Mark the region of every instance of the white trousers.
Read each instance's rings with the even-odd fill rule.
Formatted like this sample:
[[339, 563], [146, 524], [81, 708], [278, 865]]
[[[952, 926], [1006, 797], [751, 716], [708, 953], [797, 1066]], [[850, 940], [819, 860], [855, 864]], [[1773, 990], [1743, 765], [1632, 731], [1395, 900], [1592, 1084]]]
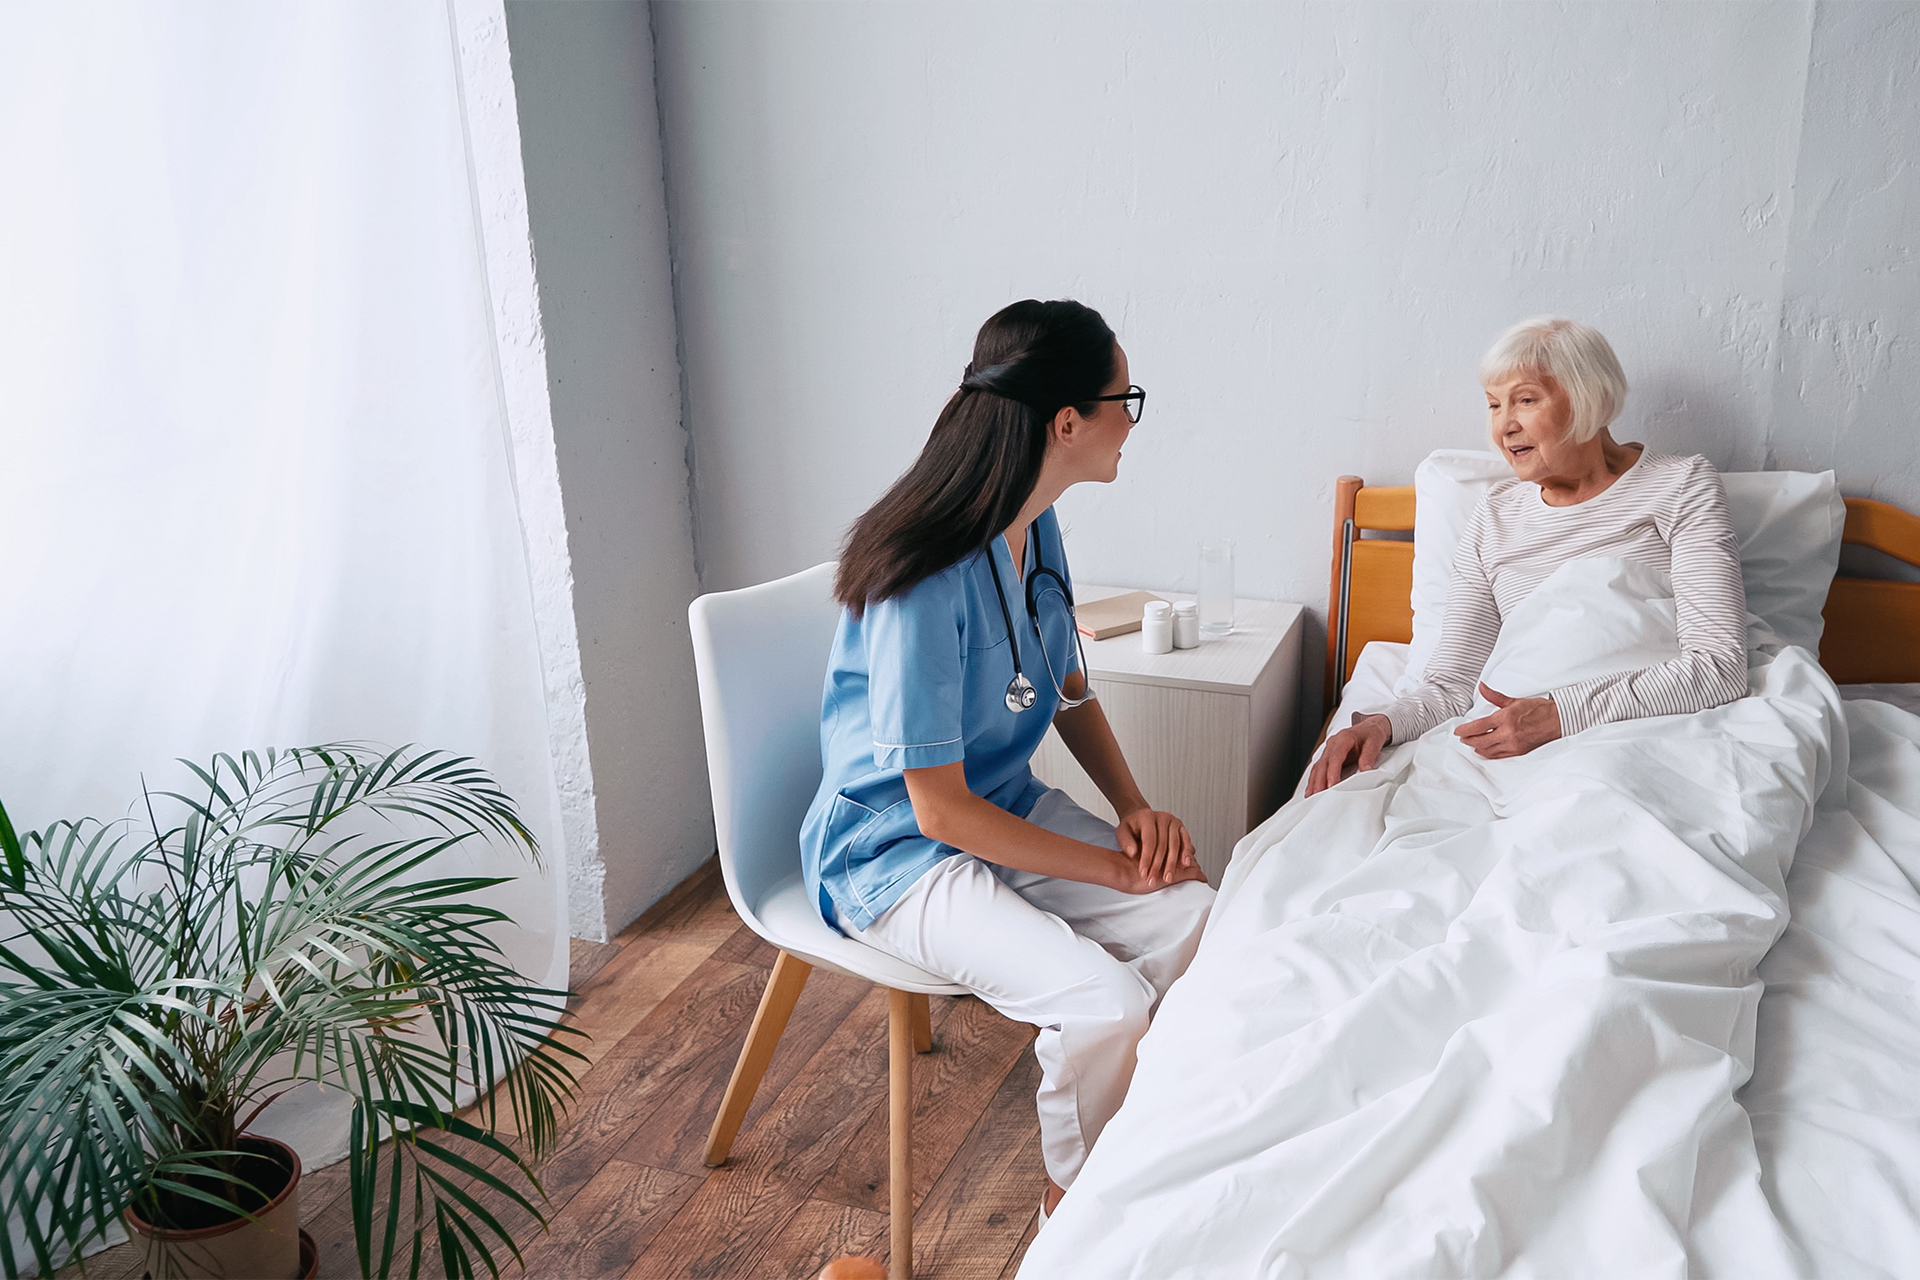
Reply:
[[[1043, 1074], [1037, 1097], [1044, 1163], [1053, 1182], [1070, 1186], [1095, 1140], [1124, 1099], [1135, 1065], [1135, 1048], [1162, 996], [1193, 959], [1215, 892], [1202, 882], [1185, 882], [1143, 895], [1008, 869], [960, 853], [931, 869], [863, 932], [840, 917], [848, 935], [966, 987], [1005, 1016], [1040, 1028], [1034, 1049]], [[1116, 830], [1055, 788], [1039, 800], [1027, 819], [1053, 832], [1117, 849]]]

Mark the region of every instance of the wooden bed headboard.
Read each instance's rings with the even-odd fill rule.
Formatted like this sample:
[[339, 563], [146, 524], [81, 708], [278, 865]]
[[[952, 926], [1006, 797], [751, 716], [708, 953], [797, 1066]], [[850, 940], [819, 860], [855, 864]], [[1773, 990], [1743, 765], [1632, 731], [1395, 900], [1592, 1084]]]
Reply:
[[[1920, 682], [1920, 583], [1835, 576], [1823, 610], [1825, 626], [1820, 649], [1820, 661], [1837, 683]], [[1843, 542], [1880, 551], [1914, 567], [1920, 567], [1920, 518], [1889, 504], [1872, 499], [1848, 498]]]
[[[1409, 532], [1414, 528], [1415, 488], [1367, 486], [1359, 476], [1342, 476], [1336, 486], [1325, 694], [1327, 715], [1337, 706], [1339, 693], [1366, 643], [1376, 640], [1406, 643], [1412, 639], [1412, 541], [1361, 537], [1363, 532]], [[1824, 609], [1825, 627], [1819, 657], [1836, 683], [1920, 682], [1920, 583], [1835, 576]], [[1920, 569], [1920, 517], [1872, 499], [1847, 498], [1843, 543], [1868, 547]]]

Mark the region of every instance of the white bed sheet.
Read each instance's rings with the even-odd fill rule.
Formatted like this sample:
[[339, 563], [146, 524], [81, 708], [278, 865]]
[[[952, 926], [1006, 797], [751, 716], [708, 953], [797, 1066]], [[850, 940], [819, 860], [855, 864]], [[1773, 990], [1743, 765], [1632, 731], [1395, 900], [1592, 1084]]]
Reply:
[[1920, 715], [1920, 683], [1876, 683], [1839, 686], [1843, 698], [1852, 701], [1882, 701], [1911, 714]]
[[1753, 1078], [1739, 1096], [1752, 1121], [1769, 1201], [1815, 1277], [1920, 1276], [1920, 891], [1920, 718], [1895, 704], [1889, 692], [1920, 704], [1920, 685], [1888, 688], [1849, 687], [1847, 806], [1821, 814], [1799, 848], [1788, 882], [1792, 916], [1788, 929], [1759, 967], [1766, 989], [1759, 1011], [1759, 1051]]
[[[1614, 725], [1608, 751], [1562, 753], [1557, 785], [1592, 774], [1577, 829], [1539, 816], [1489, 827], [1443, 796], [1393, 810], [1413, 753], [1404, 748], [1336, 805], [1288, 806], [1238, 849], [1207, 944], [1143, 1044], [1134, 1090], [1059, 1212], [1028, 1253], [1023, 1275], [1920, 1274], [1920, 892], [1920, 722], [1888, 699], [1920, 701], [1920, 687], [1876, 688], [1877, 700], [1827, 704], [1827, 764], [1815, 722], [1834, 687], [1802, 656], [1772, 672], [1771, 713], [1720, 728], [1771, 743], [1748, 756], [1705, 734], [1679, 750]], [[1546, 946], [1525, 966], [1526, 939], [1563, 933], [1584, 901], [1643, 935], [1575, 948], [1592, 971], [1542, 975], [1569, 958]], [[1335, 720], [1389, 700], [1407, 647], [1368, 645]], [[1689, 873], [1663, 885], [1606, 854], [1629, 831], [1643, 849], [1667, 842]], [[1608, 777], [1670, 793], [1663, 813], [1632, 812]], [[1700, 783], [1730, 767], [1749, 803], [1728, 813]], [[1508, 858], [1518, 845], [1575, 846], [1585, 839], [1584, 860]], [[1506, 785], [1480, 786], [1474, 800], [1516, 813]], [[1426, 761], [1459, 783], [1473, 775], [1456, 760]], [[1409, 965], [1415, 935], [1439, 962]], [[1841, 771], [1816, 815], [1824, 767]]]
[[[1812, 1276], [1920, 1276], [1920, 683], [1876, 683], [1837, 686], [1848, 707], [1847, 795], [1844, 810], [1822, 812], [1798, 848], [1787, 882], [1791, 921], [1758, 970], [1766, 988], [1759, 1006], [1755, 1074], [1738, 1096], [1753, 1123], [1767, 1197]], [[1342, 698], [1339, 725], [1354, 712], [1384, 705], [1408, 661], [1409, 646], [1375, 642], [1365, 647]]]

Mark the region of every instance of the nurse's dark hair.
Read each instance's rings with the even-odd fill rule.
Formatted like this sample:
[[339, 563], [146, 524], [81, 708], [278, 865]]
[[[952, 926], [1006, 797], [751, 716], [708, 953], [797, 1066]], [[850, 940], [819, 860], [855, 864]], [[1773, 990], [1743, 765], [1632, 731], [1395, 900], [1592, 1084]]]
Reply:
[[858, 618], [869, 604], [897, 596], [987, 545], [1011, 524], [1037, 483], [1053, 419], [1066, 406], [1091, 415], [1116, 368], [1114, 334], [1098, 312], [1077, 302], [1029, 300], [1013, 303], [988, 319], [977, 334], [972, 360], [915, 462], [850, 528], [838, 566], [834, 594]]

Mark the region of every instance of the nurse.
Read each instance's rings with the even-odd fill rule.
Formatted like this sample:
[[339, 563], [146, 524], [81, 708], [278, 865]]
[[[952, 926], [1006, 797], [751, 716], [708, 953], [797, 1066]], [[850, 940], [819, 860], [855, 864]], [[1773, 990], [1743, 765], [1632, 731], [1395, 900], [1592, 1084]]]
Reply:
[[[1073, 483], [1114, 481], [1122, 449], [1146, 395], [1130, 384], [1127, 358], [1099, 313], [1072, 301], [1026, 301], [1008, 306], [984, 324], [962, 380], [913, 465], [851, 528], [839, 566], [835, 593], [844, 606], [823, 691], [824, 778], [802, 828], [805, 874], [824, 917], [850, 936], [966, 987], [1006, 1016], [1037, 1026], [1038, 1108], [1051, 1212], [1127, 1091], [1138, 1042], [1162, 996], [1191, 960], [1213, 899], [1184, 824], [1143, 797], [1081, 668], [1068, 565], [1052, 503]], [[1120, 817], [1116, 828], [1033, 778], [1029, 760], [1051, 723]]]

